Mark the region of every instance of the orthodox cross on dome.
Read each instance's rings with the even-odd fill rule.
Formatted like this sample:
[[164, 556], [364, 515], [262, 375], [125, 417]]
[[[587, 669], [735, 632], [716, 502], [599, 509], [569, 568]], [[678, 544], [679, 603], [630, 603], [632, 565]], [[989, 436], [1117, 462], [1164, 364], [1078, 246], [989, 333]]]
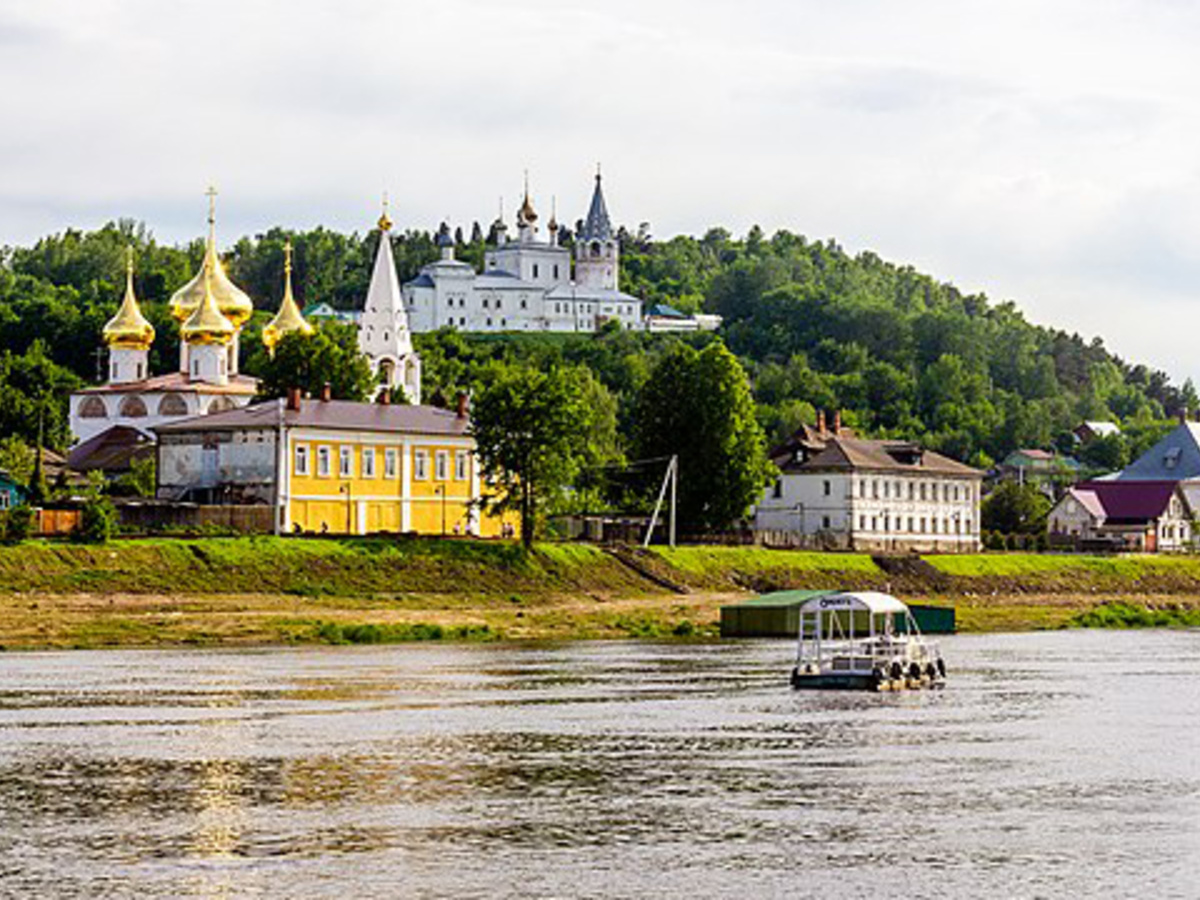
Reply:
[[209, 200], [208, 224], [211, 226], [215, 224], [215, 202], [218, 192], [214, 186], [210, 185], [205, 193]]
[[394, 224], [389, 215], [389, 198], [388, 193], [385, 189], [382, 194], [382, 213], [378, 222], [380, 230], [386, 232], [390, 230]]
[[293, 246], [290, 237], [286, 241], [284, 246], [285, 264], [285, 276], [290, 276], [292, 269]]

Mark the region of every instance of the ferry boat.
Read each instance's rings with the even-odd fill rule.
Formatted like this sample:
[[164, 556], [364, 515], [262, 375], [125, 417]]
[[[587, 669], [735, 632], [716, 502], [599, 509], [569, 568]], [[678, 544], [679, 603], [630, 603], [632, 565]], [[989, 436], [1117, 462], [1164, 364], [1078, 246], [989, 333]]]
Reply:
[[903, 602], [890, 595], [878, 592], [842, 592], [816, 596], [799, 608], [799, 637], [796, 664], [791, 677], [792, 687], [799, 689], [859, 689], [881, 691], [943, 687], [947, 669], [936, 644], [923, 638], [910, 610]]

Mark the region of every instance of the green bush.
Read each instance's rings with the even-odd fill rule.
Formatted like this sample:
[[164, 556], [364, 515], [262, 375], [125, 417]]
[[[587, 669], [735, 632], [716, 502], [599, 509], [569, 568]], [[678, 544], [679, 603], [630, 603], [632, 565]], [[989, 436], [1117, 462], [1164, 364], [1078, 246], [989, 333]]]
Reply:
[[987, 531], [984, 535], [984, 544], [987, 550], [1005, 550], [1005, 545], [1004, 536], [997, 532], [993, 531]]
[[0, 543], [11, 545], [18, 544], [27, 539], [33, 534], [34, 526], [34, 509], [28, 505], [23, 504], [8, 510], [0, 511]]
[[107, 497], [99, 496], [88, 500], [82, 508], [79, 525], [72, 534], [72, 540], [82, 543], [105, 543], [116, 533], [118, 526], [117, 512], [111, 501]]

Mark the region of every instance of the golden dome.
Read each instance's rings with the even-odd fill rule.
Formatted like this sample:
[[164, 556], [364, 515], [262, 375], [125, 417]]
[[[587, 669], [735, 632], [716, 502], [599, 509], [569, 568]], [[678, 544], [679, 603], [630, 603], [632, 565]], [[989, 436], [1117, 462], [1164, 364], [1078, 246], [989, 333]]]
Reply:
[[105, 343], [114, 348], [141, 350], [148, 350], [155, 337], [155, 329], [141, 312], [135, 294], [133, 284], [133, 251], [131, 246], [127, 252], [127, 282], [123, 300], [116, 314], [105, 325], [102, 334]]
[[214, 206], [212, 202], [215, 192], [210, 189], [209, 233], [204, 260], [200, 270], [190, 281], [173, 294], [169, 302], [169, 308], [173, 317], [181, 323], [187, 321], [200, 304], [205, 290], [205, 272], [212, 272], [212, 290], [218, 309], [236, 328], [240, 328], [253, 314], [254, 308], [251, 299], [227, 277], [216, 250]]
[[381, 215], [377, 223], [379, 228], [382, 232], [386, 232], [390, 231], [394, 223], [390, 218], [388, 214], [388, 199], [386, 191], [383, 196], [382, 211]]
[[291, 277], [292, 265], [292, 247], [290, 240], [285, 246], [285, 288], [279, 311], [273, 319], [262, 330], [262, 341], [272, 355], [276, 346], [285, 334], [296, 332], [307, 335], [312, 334], [314, 330], [311, 324], [305, 320], [293, 296]]
[[181, 327], [181, 337], [188, 344], [206, 345], [211, 344], [226, 345], [235, 335], [237, 328], [219, 309], [213, 289], [213, 279], [210, 271], [206, 267], [201, 274], [205, 276], [203, 295], [201, 301]]
[[517, 213], [518, 223], [531, 225], [539, 218], [532, 205], [529, 194], [529, 187], [528, 172], [525, 173], [525, 186], [523, 202]]

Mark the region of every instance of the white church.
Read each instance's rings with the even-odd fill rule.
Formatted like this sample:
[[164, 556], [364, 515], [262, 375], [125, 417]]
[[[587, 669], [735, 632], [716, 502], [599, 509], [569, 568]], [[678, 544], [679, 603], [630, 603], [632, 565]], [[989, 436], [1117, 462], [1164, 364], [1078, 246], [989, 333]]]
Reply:
[[422, 268], [418, 276], [402, 288], [412, 331], [425, 332], [449, 326], [462, 331], [477, 332], [523, 331], [592, 332], [613, 320], [625, 329], [644, 328], [642, 300], [619, 290], [619, 246], [608, 214], [600, 178], [597, 172], [590, 207], [581, 232], [575, 236], [574, 260], [570, 251], [559, 244], [559, 226], [553, 214], [547, 226], [548, 239], [538, 238], [538, 217], [527, 191], [517, 214], [517, 237], [510, 241], [502, 218], [494, 222], [495, 245], [487, 248], [483, 273], [454, 258], [454, 243], [445, 225], [437, 235], [442, 258]]

